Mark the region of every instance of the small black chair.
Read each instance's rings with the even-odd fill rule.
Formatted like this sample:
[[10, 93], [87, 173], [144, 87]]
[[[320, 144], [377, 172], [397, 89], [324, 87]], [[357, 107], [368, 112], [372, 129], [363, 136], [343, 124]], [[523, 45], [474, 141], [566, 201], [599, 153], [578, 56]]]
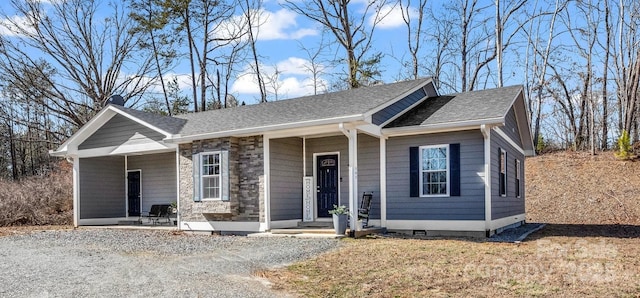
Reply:
[[156, 204], [152, 205], [150, 211], [141, 213], [141, 217], [146, 217], [154, 225], [160, 224], [160, 222], [166, 220], [166, 223], [170, 223], [169, 213], [171, 206], [170, 204]]
[[368, 225], [369, 218], [372, 201], [373, 193], [368, 193], [364, 192], [363, 195], [360, 206], [358, 210], [358, 220], [362, 220], [363, 226], [363, 227], [367, 227]]

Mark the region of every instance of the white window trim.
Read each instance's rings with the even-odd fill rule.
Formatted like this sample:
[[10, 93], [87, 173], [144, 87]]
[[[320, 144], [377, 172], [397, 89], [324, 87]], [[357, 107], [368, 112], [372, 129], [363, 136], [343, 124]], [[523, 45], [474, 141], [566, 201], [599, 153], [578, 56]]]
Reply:
[[[430, 145], [420, 146], [419, 149], [419, 191], [420, 197], [450, 197], [450, 148], [449, 144], [441, 144], [439, 145]], [[446, 184], [446, 194], [424, 194], [423, 189], [423, 173], [426, 172], [422, 169], [423, 155], [423, 149], [432, 149], [435, 148], [446, 148], [446, 175], [447, 179]]]
[[[223, 186], [222, 179], [222, 151], [208, 151], [206, 152], [202, 152], [199, 154], [200, 162], [200, 178], [199, 176], [200, 182], [200, 188], [201, 201], [222, 201]], [[220, 188], [219, 186], [219, 196], [216, 198], [205, 198], [204, 195], [204, 181], [203, 181], [205, 177], [213, 177], [218, 176]], [[203, 170], [204, 160], [204, 156], [211, 155], [215, 154], [219, 155], [218, 156], [219, 162], [218, 167], [219, 165], [219, 175], [204, 175]]]
[[516, 172], [515, 181], [516, 179], [518, 193], [516, 193], [516, 198], [521, 198], [522, 194], [522, 178], [521, 173], [522, 169], [521, 167], [522, 165], [520, 160], [519, 159], [515, 159], [516, 167]]
[[[502, 148], [500, 148], [500, 158], [504, 153], [504, 158], [501, 160], [499, 160], [498, 179], [501, 179], [501, 171], [503, 161], [504, 163], [504, 193], [499, 193], [503, 190], [498, 186], [499, 194], [502, 197], [506, 197], [508, 192], [508, 156], [507, 151]], [[499, 186], [500, 186], [500, 180], [499, 182]]]

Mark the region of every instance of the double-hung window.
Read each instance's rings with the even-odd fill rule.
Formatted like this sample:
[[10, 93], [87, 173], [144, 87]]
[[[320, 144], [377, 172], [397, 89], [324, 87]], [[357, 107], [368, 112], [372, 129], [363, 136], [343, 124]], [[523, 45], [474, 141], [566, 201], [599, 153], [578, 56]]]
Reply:
[[220, 152], [214, 152], [212, 153], [205, 153], [201, 154], [201, 193], [203, 199], [221, 199], [221, 188], [222, 184], [221, 173], [221, 156]]
[[450, 169], [449, 160], [449, 145], [437, 145], [435, 146], [424, 146], [420, 147], [420, 192], [421, 196], [449, 196], [449, 173]]

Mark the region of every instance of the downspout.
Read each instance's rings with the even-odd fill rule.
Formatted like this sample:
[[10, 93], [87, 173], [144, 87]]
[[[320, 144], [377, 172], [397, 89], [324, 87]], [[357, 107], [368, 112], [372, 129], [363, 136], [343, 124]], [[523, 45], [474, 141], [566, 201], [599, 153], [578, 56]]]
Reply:
[[480, 126], [480, 130], [483, 136], [484, 142], [484, 161], [485, 171], [484, 175], [485, 191], [485, 229], [487, 236], [490, 236], [491, 230], [492, 213], [491, 212], [492, 205], [491, 202], [492, 198], [491, 181], [491, 138], [490, 140], [491, 132], [491, 126], [483, 125]]
[[338, 125], [339, 130], [346, 136], [348, 140], [349, 156], [349, 200], [350, 222], [350, 227], [351, 231], [356, 231], [358, 201], [357, 203], [357, 194], [358, 190], [357, 185], [358, 178], [357, 177], [357, 129], [346, 129], [343, 122]]
[[387, 227], [387, 212], [386, 183], [387, 183], [386, 178], [386, 143], [387, 137], [383, 135], [379, 138], [380, 146], [379, 144], [380, 154], [380, 201], [381, 223], [381, 227]]

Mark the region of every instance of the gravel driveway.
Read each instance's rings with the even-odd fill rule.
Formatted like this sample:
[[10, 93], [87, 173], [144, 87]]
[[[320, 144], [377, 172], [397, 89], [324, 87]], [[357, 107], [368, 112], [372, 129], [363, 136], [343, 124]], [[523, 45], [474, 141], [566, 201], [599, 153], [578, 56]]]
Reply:
[[235, 236], [174, 235], [166, 231], [115, 230], [98, 229], [94, 230], [69, 230], [36, 232], [31, 234], [0, 237], [0, 297], [275, 297], [284, 295], [272, 291], [262, 282], [251, 274], [257, 270], [282, 266], [339, 247], [339, 242], [334, 239], [264, 238], [251, 238]]

